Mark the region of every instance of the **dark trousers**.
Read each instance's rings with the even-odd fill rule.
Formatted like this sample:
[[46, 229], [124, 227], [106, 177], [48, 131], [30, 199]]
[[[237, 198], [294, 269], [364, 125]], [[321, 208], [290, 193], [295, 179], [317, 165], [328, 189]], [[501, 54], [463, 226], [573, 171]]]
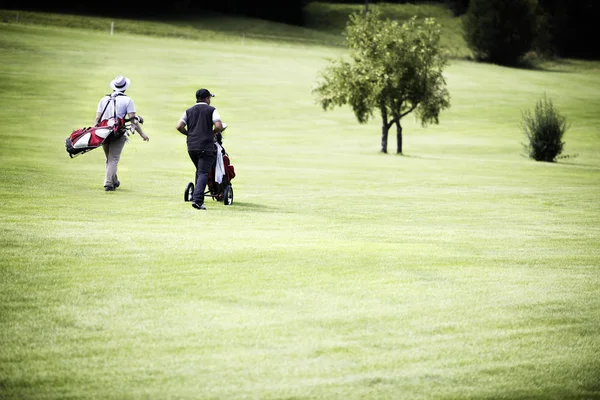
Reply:
[[215, 164], [216, 158], [216, 151], [190, 150], [188, 153], [196, 168], [196, 181], [192, 199], [192, 201], [198, 204], [204, 203], [204, 195], [206, 186], [208, 182], [208, 178], [210, 170]]

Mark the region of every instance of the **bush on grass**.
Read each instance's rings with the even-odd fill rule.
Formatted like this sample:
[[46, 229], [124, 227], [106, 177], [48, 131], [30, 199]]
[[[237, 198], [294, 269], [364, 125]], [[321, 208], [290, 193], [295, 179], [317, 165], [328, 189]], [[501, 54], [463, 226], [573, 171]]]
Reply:
[[555, 108], [551, 99], [545, 95], [542, 99], [537, 102], [534, 111], [528, 110], [522, 111], [522, 125], [523, 131], [529, 141], [524, 145], [529, 157], [537, 161], [554, 162], [558, 156], [562, 153], [564, 145], [562, 138], [567, 129], [567, 124], [566, 117], [560, 114]]

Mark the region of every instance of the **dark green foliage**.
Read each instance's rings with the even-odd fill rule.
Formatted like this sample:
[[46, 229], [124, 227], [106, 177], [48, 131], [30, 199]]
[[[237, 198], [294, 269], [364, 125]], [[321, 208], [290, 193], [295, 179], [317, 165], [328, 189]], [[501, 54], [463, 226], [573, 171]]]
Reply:
[[538, 0], [539, 7], [547, 20], [546, 29], [543, 33], [548, 36], [548, 40], [558, 55], [564, 57], [600, 59], [600, 41], [593, 39], [597, 36], [598, 22], [600, 18], [600, 0]]
[[448, 8], [452, 11], [454, 15], [459, 16], [465, 14], [468, 8], [469, 4], [469, 0], [444, 0], [444, 2]]
[[465, 40], [477, 60], [495, 63], [502, 65], [516, 65], [522, 56], [531, 49], [534, 41], [537, 23], [536, 18], [536, 0], [471, 0], [466, 14], [463, 21]]
[[303, 20], [302, 10], [308, 1], [302, 0], [273, 1], [269, 0], [230, 0], [208, 1], [178, 0], [161, 1], [129, 0], [125, 3], [120, 0], [86, 1], [76, 0], [53, 0], [49, 1], [27, 0], [0, 0], [0, 9], [13, 9], [33, 11], [69, 13], [84, 15], [120, 18], [138, 19], [142, 17], [151, 17], [160, 18], [166, 15], [195, 15], [200, 16], [209, 12], [216, 12], [240, 15], [297, 25], [303, 25]]
[[564, 144], [562, 140], [564, 134], [567, 129], [566, 117], [562, 116], [554, 107], [552, 101], [545, 96], [537, 102], [533, 113], [529, 110], [522, 111], [522, 125], [523, 131], [529, 142], [524, 145], [529, 157], [537, 161], [554, 162], [558, 156], [562, 153]]

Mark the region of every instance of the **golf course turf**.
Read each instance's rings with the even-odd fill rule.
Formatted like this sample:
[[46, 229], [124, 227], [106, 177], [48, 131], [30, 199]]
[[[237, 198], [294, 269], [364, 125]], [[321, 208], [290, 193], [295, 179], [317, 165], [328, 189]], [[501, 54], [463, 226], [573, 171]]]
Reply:
[[[279, 41], [215, 33], [208, 40], [121, 33], [73, 27], [30, 24], [22, 20], [0, 23], [0, 386], [2, 399], [600, 399], [600, 63], [560, 59], [539, 69], [514, 69], [453, 58], [445, 72], [452, 106], [441, 114], [439, 125], [421, 127], [411, 114], [404, 118], [404, 155], [395, 154], [395, 132], [391, 131], [389, 154], [379, 153], [381, 122], [377, 115], [365, 125], [358, 124], [350, 108], [322, 111], [311, 93], [318, 72], [332, 59], [346, 55], [343, 46]], [[201, 86], [216, 94], [212, 102], [228, 125], [223, 143], [236, 170], [234, 203], [229, 207], [208, 198], [202, 213], [183, 200], [183, 191], [195, 173], [176, 123]], [[150, 141], [132, 135], [122, 154], [118, 174], [122, 185], [114, 192], [103, 192], [104, 154], [100, 148], [70, 160], [63, 143], [72, 130], [93, 124], [96, 106], [116, 74], [131, 78], [130, 94]], [[532, 108], [545, 93], [568, 120], [564, 156], [553, 163], [534, 162], [524, 154], [520, 111]]]

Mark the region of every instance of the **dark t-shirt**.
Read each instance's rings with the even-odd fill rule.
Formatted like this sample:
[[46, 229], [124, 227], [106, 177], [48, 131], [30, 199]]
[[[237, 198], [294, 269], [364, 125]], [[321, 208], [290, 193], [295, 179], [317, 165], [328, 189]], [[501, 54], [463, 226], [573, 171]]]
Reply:
[[188, 132], [187, 137], [187, 143], [188, 151], [196, 151], [200, 150], [209, 151], [215, 151], [214, 140], [212, 115], [215, 108], [205, 103], [199, 103], [186, 110], [187, 128]]

